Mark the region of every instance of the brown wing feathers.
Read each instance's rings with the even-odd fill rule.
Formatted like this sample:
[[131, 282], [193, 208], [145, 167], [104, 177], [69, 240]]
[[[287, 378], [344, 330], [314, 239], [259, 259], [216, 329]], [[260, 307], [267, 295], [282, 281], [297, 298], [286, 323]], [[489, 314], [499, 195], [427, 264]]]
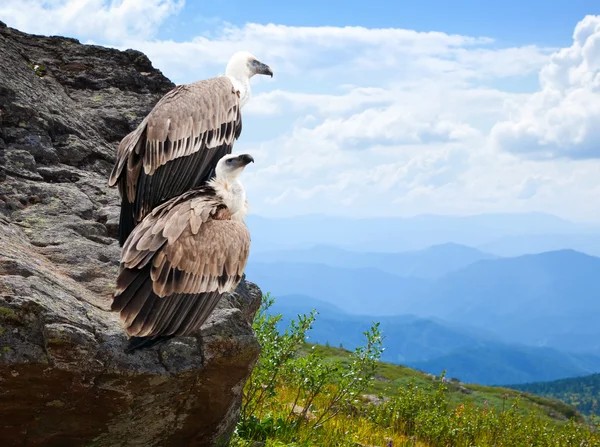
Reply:
[[246, 226], [241, 222], [229, 220], [231, 216], [210, 187], [202, 187], [188, 192], [157, 207], [137, 226], [123, 248], [121, 269], [117, 282], [112, 309], [120, 312], [128, 334], [137, 337], [162, 337], [187, 334], [199, 328], [212, 311], [223, 293], [234, 288], [241, 279], [248, 255], [250, 238]]
[[117, 160], [109, 181], [111, 186], [118, 183], [122, 201], [119, 236], [122, 246], [134, 227], [157, 205], [190, 189], [204, 184], [209, 180], [215, 165], [222, 156], [231, 153], [234, 141], [239, 137], [242, 127], [239, 100], [228, 77], [219, 77], [177, 87], [163, 96], [137, 129], [123, 139], [117, 153]]

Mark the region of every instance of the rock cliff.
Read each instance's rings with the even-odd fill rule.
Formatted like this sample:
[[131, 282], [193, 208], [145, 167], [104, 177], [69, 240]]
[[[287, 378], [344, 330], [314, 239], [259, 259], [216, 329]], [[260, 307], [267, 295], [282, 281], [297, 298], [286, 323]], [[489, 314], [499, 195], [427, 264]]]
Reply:
[[174, 86], [142, 53], [79, 44], [75, 39], [28, 35], [0, 24], [0, 446], [203, 446], [226, 445], [237, 420], [242, 388], [261, 349], [249, 325], [260, 303], [261, 291], [251, 283], [243, 282], [235, 293], [225, 297], [197, 337], [187, 337], [127, 356], [122, 350], [127, 342], [116, 314], [108, 312], [113, 284], [117, 274], [120, 250], [116, 238], [119, 198], [116, 190], [106, 187], [119, 139], [135, 128], [160, 97]]

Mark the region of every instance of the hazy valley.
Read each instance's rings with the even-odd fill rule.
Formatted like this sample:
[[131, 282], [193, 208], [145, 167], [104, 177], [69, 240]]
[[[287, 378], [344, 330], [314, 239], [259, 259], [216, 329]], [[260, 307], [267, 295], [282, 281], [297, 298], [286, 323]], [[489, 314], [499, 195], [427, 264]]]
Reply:
[[[488, 384], [520, 383], [551, 380], [584, 375], [600, 371], [600, 327], [595, 323], [600, 317], [600, 282], [597, 278], [600, 265], [593, 243], [600, 236], [594, 228], [542, 214], [486, 215], [462, 217], [422, 216], [409, 219], [380, 219], [356, 220], [319, 216], [283, 219], [254, 218], [260, 221], [246, 273], [277, 299], [272, 311], [282, 313], [287, 320], [315, 308], [319, 315], [309, 336], [312, 342], [352, 348], [360, 343], [361, 333], [374, 321], [379, 321], [385, 338], [383, 360], [415, 367], [437, 375], [443, 370], [465, 382]], [[588, 253], [581, 252], [573, 241], [590, 241]], [[557, 236], [539, 237], [540, 232]], [[271, 249], [274, 239], [280, 248]]]

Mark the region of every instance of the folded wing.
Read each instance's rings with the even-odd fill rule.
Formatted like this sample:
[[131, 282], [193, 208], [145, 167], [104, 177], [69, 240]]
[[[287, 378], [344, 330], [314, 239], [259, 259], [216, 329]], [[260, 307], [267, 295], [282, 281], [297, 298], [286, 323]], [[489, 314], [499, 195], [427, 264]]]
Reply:
[[223, 156], [231, 153], [234, 142], [240, 135], [242, 127], [239, 99], [230, 80], [224, 76], [214, 78], [176, 87], [164, 96], [137, 128], [122, 140], [117, 151], [117, 159], [109, 180], [109, 186], [118, 185], [122, 199], [119, 238], [122, 246], [135, 226], [157, 205], [194, 187], [203, 185], [208, 181], [217, 162]]
[[164, 204], [156, 209], [135, 228], [123, 248], [121, 265], [111, 310], [119, 311], [128, 335], [138, 337], [180, 336], [192, 333], [204, 323], [217, 304], [222, 294], [235, 288], [241, 279], [248, 257], [251, 237], [244, 222], [231, 220], [227, 209], [216, 197], [211, 187], [205, 187], [195, 191], [191, 191]]

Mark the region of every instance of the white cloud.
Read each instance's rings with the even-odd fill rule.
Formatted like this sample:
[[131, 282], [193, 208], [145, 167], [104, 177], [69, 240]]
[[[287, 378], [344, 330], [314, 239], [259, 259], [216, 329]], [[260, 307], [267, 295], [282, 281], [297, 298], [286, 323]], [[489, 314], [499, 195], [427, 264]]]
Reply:
[[573, 35], [573, 44], [552, 54], [550, 60], [542, 69], [539, 76], [541, 90], [531, 96], [527, 102], [513, 112], [513, 118], [498, 123], [491, 132], [492, 141], [498, 148], [535, 157], [546, 158], [566, 157], [571, 158], [600, 158], [600, 16], [586, 16], [575, 28]]
[[331, 94], [318, 94], [287, 91], [276, 89], [255, 96], [245, 109], [246, 113], [265, 115], [274, 115], [291, 108], [298, 113], [310, 110], [314, 110], [323, 115], [337, 114], [358, 109], [368, 105], [388, 105], [394, 102], [394, 98], [390, 96], [390, 91], [384, 88], [374, 87], [352, 87], [344, 94], [337, 95]]
[[498, 49], [462, 49], [456, 52], [456, 60], [458, 65], [471, 70], [470, 75], [474, 78], [502, 77], [520, 76], [531, 73], [535, 73], [548, 59], [549, 49], [542, 49], [533, 45], [528, 45], [522, 47]]
[[336, 83], [364, 83], [365, 73], [369, 73], [372, 82], [420, 81], [431, 76], [437, 77], [441, 74], [460, 83], [473, 78], [515, 76], [538, 69], [546, 59], [545, 52], [534, 46], [496, 50], [485, 48], [495, 41], [487, 37], [475, 37], [434, 32], [419, 32], [411, 30], [390, 28], [382, 29], [358, 27], [308, 27], [250, 23], [240, 27], [225, 23], [220, 30], [183, 42], [168, 40], [141, 41], [133, 39], [122, 43], [121, 47], [134, 47], [148, 54], [157, 66], [163, 67], [166, 74], [179, 82], [191, 82], [190, 74], [205, 75], [222, 70], [231, 54], [241, 48], [248, 49], [273, 67], [277, 76], [317, 79], [323, 81], [344, 80]]
[[449, 118], [428, 119], [428, 117], [420, 117], [412, 111], [401, 105], [396, 104], [392, 106], [381, 108], [369, 108], [348, 118], [327, 119], [314, 128], [308, 131], [312, 140], [326, 140], [345, 145], [346, 149], [357, 148], [370, 148], [375, 142], [394, 142], [403, 144], [427, 143], [432, 141], [465, 139], [477, 134], [477, 130], [465, 123], [457, 122]]
[[127, 39], [145, 40], [154, 37], [160, 24], [169, 16], [177, 13], [184, 7], [184, 0], [39, 0], [3, 0], [0, 4], [0, 18], [9, 25], [25, 32], [50, 35], [74, 35], [83, 40], [96, 40], [106, 43], [119, 43]]
[[552, 183], [552, 179], [546, 176], [533, 175], [523, 179], [520, 183], [518, 187], [519, 191], [518, 198], [523, 199], [529, 199], [541, 192], [541, 190], [544, 186]]

